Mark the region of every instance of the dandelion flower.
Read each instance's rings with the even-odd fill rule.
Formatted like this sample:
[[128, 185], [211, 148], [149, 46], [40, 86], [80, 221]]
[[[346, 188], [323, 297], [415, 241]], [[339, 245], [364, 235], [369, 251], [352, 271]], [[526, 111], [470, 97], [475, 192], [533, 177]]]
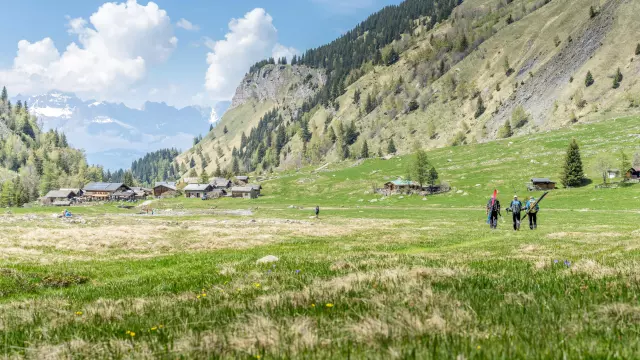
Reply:
[[135, 337], [136, 333], [134, 332], [130, 332], [130, 336], [133, 337]]
[[328, 308], [332, 308], [334, 305], [331, 303], [327, 303], [326, 306]]
[[153, 327], [152, 326], [151, 331], [156, 331], [157, 329], [157, 327]]
[[257, 359], [261, 359], [261, 356], [259, 355], [255, 355], [256, 360]]
[[477, 350], [480, 350], [481, 348], [481, 347], [479, 344], [477, 347]]
[[206, 297], [206, 295], [208, 294], [204, 293], [203, 292], [202, 297]]
[[126, 333], [128, 335], [132, 334], [131, 333], [131, 331], [127, 330]]
[[161, 324], [157, 327], [161, 329], [165, 326]]
[[75, 313], [77, 316], [80, 316], [84, 313], [82, 311], [78, 311]]
[[200, 299], [201, 297], [201, 295], [197, 295], [197, 299]]
[[254, 285], [257, 289], [258, 287], [259, 289], [260, 285], [259, 283], [255, 283]]

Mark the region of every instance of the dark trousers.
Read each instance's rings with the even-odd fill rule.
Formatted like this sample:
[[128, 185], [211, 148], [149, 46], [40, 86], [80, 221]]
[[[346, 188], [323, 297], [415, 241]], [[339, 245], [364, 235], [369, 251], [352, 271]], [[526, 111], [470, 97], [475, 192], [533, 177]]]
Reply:
[[514, 230], [519, 230], [520, 226], [520, 214], [519, 212], [517, 213], [513, 213], [513, 226]]
[[529, 225], [532, 230], [537, 228], [537, 213], [530, 213], [529, 216]]
[[498, 222], [498, 212], [492, 212], [490, 218], [490, 228], [495, 229], [497, 228]]

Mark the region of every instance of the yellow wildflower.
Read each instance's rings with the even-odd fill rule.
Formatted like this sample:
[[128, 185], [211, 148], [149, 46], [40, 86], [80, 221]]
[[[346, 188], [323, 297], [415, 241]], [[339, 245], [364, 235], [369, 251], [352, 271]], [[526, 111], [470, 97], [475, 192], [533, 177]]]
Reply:
[[477, 347], [477, 350], [480, 350], [481, 348], [481, 347], [479, 344]]
[[201, 297], [201, 295], [197, 295], [197, 299], [200, 299]]
[[81, 311], [77, 311], [75, 314], [78, 316], [82, 315], [84, 313]]
[[256, 355], [255, 358], [257, 359], [261, 359], [261, 356], [260, 355]]
[[136, 333], [134, 332], [130, 332], [130, 336], [133, 337], [135, 337]]
[[128, 335], [132, 334], [131, 333], [131, 331], [127, 330], [126, 333]]
[[202, 297], [206, 297], [206, 295], [208, 294], [204, 293], [203, 292]]
[[259, 283], [255, 283], [254, 285], [257, 289], [258, 287], [259, 289], [260, 285]]
[[157, 327], [153, 327], [152, 326], [151, 331], [156, 331], [157, 329]]
[[330, 303], [327, 303], [326, 306], [328, 308], [332, 308], [334, 305]]
[[165, 326], [161, 324], [162, 325], [160, 325], [157, 327], [161, 329]]
[[311, 304], [311, 307], [315, 308], [316, 305], [315, 304]]

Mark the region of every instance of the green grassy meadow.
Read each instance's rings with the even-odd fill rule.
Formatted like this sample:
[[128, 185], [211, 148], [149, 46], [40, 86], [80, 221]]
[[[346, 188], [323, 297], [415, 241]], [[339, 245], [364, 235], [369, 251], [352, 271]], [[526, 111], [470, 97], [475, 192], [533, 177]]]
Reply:
[[[13, 209], [0, 217], [0, 344], [5, 358], [113, 358], [257, 358], [504, 359], [630, 359], [640, 355], [640, 201], [640, 185], [596, 190], [595, 158], [608, 154], [613, 157], [622, 149], [630, 156], [640, 150], [640, 118], [625, 118], [490, 143], [439, 149], [428, 153], [441, 176], [453, 189], [450, 193], [428, 197], [410, 196], [384, 198], [371, 192], [372, 187], [406, 174], [410, 157], [331, 164], [317, 173], [314, 167], [274, 175], [262, 183], [264, 196], [256, 200], [226, 199], [205, 201], [179, 198], [153, 202], [157, 215], [149, 216], [108, 205], [71, 209], [83, 223], [52, 218], [59, 208]], [[587, 174], [595, 183], [581, 188], [555, 190], [541, 205], [538, 230], [511, 231], [507, 213], [494, 232], [487, 227], [484, 206], [494, 187], [499, 189], [504, 207], [514, 192], [526, 197], [525, 183], [533, 176], [559, 180], [561, 162], [570, 138], [578, 139]], [[266, 254], [280, 257], [276, 263], [256, 264]], [[314, 205], [321, 206], [320, 219], [312, 218]]]

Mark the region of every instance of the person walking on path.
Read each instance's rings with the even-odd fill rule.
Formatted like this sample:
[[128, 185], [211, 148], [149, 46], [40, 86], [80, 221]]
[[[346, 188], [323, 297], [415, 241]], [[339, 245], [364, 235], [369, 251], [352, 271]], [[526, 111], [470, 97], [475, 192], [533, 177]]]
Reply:
[[315, 210], [315, 214], [316, 218], [319, 218], [319, 213], [320, 211], [319, 206], [316, 206]]
[[[497, 229], [498, 221], [498, 217], [500, 214], [500, 203], [497, 197], [493, 197], [488, 200], [486, 210], [486, 214], [489, 219], [490, 229]], [[497, 196], [497, 190], [494, 195]]]
[[537, 229], [537, 213], [539, 210], [539, 206], [536, 202], [536, 200], [532, 195], [528, 201], [527, 201], [525, 206], [525, 210], [528, 214], [529, 220], [529, 225], [531, 230]]
[[522, 212], [523, 205], [518, 199], [517, 195], [514, 195], [513, 201], [511, 203], [508, 209], [506, 210], [512, 212], [513, 218], [513, 226], [515, 231], [518, 231], [520, 228], [521, 210]]

